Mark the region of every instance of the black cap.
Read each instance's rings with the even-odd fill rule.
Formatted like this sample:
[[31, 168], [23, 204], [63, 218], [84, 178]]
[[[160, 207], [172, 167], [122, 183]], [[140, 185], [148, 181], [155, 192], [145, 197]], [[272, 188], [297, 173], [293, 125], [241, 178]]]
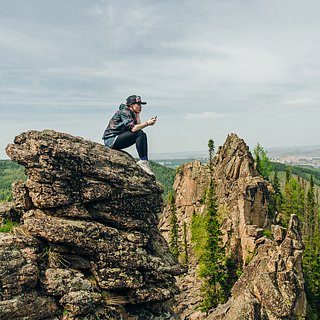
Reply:
[[148, 103], [146, 102], [142, 102], [141, 100], [141, 96], [136, 95], [132, 95], [130, 96], [126, 99], [126, 103], [127, 105], [138, 104], [144, 105]]

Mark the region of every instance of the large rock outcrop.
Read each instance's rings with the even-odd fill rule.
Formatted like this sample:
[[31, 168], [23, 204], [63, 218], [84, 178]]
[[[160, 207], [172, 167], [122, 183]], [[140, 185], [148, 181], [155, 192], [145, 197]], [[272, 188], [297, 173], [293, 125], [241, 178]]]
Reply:
[[283, 233], [279, 231], [279, 226], [273, 226], [272, 231], [272, 239], [262, 237], [258, 241], [257, 253], [245, 269], [243, 274], [232, 289], [232, 295], [227, 303], [217, 308], [208, 318], [208, 320], [224, 320], [263, 319], [277, 320], [286, 319], [304, 319], [306, 315], [306, 299], [304, 291], [304, 283], [301, 264], [303, 248], [303, 244], [297, 216], [293, 215], [289, 223], [288, 229], [283, 240]]
[[14, 229], [14, 233], [0, 234], [0, 280], [1, 284], [0, 319], [125, 319], [129, 313], [139, 313], [139, 309], [146, 307], [153, 308], [155, 304], [171, 298], [176, 291], [174, 275], [181, 274], [182, 270], [170, 253], [164, 240], [157, 229], [158, 215], [162, 209], [162, 187], [157, 184], [154, 179], [138, 167], [132, 157], [123, 152], [112, 150], [101, 145], [81, 138], [49, 130], [45, 130], [41, 132], [31, 131], [21, 134], [15, 138], [14, 143], [7, 146], [6, 151], [11, 159], [23, 165], [28, 177], [26, 183], [18, 182], [13, 186], [15, 208], [22, 216], [20, 225]]
[[[296, 217], [292, 220], [288, 231], [278, 225], [272, 225], [273, 217], [269, 209], [272, 186], [259, 175], [255, 168], [254, 160], [245, 142], [233, 133], [227, 137], [225, 144], [219, 148], [212, 161], [216, 192], [219, 205], [218, 213], [221, 221], [222, 239], [226, 249], [226, 253], [232, 260], [237, 270], [243, 270], [243, 275], [236, 283], [232, 291], [232, 297], [226, 306], [212, 315], [210, 319], [279, 319], [280, 312], [272, 310], [271, 305], [276, 303], [280, 306], [285, 306], [286, 311], [282, 310], [284, 317], [304, 316], [305, 308], [305, 296], [303, 288], [303, 278], [301, 268], [302, 242], [297, 226]], [[191, 223], [193, 211], [203, 215], [205, 208], [204, 196], [209, 183], [210, 175], [208, 166], [196, 161], [181, 166], [177, 169], [177, 173], [174, 185], [175, 207], [179, 228], [180, 254], [183, 258], [185, 248], [184, 239], [187, 239], [188, 253], [188, 273], [184, 276], [178, 278], [177, 283], [181, 292], [176, 298], [175, 310], [180, 314], [181, 319], [190, 320], [206, 319], [206, 315], [195, 309], [201, 300], [201, 280], [197, 275], [197, 260], [194, 253], [191, 238]], [[170, 241], [172, 206], [167, 206], [160, 220], [159, 226], [165, 238]], [[260, 318], [250, 311], [261, 309]], [[243, 310], [241, 317], [235, 317], [239, 309]], [[264, 234], [271, 235], [273, 240], [267, 239]], [[236, 281], [236, 272], [234, 272], [234, 281]], [[278, 285], [282, 288], [277, 291]]]

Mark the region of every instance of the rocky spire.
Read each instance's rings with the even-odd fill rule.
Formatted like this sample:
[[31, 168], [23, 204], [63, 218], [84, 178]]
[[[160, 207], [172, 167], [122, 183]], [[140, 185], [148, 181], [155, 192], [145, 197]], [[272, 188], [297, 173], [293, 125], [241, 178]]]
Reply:
[[[303, 316], [305, 312], [305, 297], [301, 267], [302, 244], [296, 216], [292, 218], [288, 231], [277, 225], [273, 225], [273, 215], [269, 210], [270, 198], [273, 189], [270, 183], [262, 178], [255, 169], [254, 160], [246, 143], [235, 134], [230, 134], [213, 159], [214, 178], [219, 206], [218, 212], [221, 222], [221, 231], [227, 255], [239, 270], [243, 269], [243, 275], [235, 284], [232, 290], [232, 298], [225, 305], [218, 309], [211, 315], [210, 319], [246, 319], [250, 320], [259, 319], [277, 319], [282, 312], [284, 317]], [[176, 298], [177, 302], [175, 307], [182, 319], [194, 320], [205, 319], [206, 315], [196, 310], [196, 306], [201, 300], [201, 280], [197, 276], [197, 260], [193, 251], [193, 246], [191, 240], [191, 227], [192, 213], [196, 212], [201, 215], [205, 210], [204, 196], [209, 180], [209, 171], [207, 165], [203, 165], [198, 161], [178, 167], [174, 188], [176, 211], [179, 227], [179, 239], [181, 245], [183, 240], [184, 225], [186, 223], [189, 261], [188, 275], [179, 278], [177, 282], [181, 292]], [[160, 220], [160, 228], [165, 238], [169, 241], [170, 235], [170, 208], [167, 206]], [[266, 229], [272, 240], [264, 236]], [[242, 311], [241, 316], [236, 317], [238, 309]], [[266, 313], [269, 317], [263, 318]], [[186, 305], [186, 300], [191, 302]]]

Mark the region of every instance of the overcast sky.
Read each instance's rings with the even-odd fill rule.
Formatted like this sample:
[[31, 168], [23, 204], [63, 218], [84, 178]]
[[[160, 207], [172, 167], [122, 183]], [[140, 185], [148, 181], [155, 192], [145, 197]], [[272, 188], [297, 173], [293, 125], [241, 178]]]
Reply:
[[207, 150], [207, 140], [211, 138], [220, 146], [229, 132], [235, 132], [253, 148], [258, 142], [265, 147], [309, 145], [319, 144], [320, 94], [320, 2], [316, 0], [170, 0], [112, 0], [0, 0], [0, 109], [1, 115], [0, 158], [6, 158], [4, 147], [23, 131], [49, 129], [66, 132], [102, 143], [101, 136], [109, 119], [130, 94], [139, 94], [148, 104], [143, 108], [142, 119], [147, 120], [150, 116], [158, 115], [157, 125], [147, 128], [151, 153], [199, 150]]

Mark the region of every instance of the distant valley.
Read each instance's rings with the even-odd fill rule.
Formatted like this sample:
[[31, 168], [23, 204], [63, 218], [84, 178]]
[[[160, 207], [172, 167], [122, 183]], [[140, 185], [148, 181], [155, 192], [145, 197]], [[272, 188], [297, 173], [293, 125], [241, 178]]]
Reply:
[[[320, 168], [320, 145], [315, 145], [313, 146], [305, 146], [283, 147], [275, 147], [265, 148], [268, 156], [272, 162], [276, 162], [294, 166], [311, 166], [316, 168]], [[208, 151], [187, 151], [185, 152], [157, 153], [151, 154], [150, 158], [160, 164], [171, 168], [175, 168], [183, 163], [189, 162], [193, 160], [199, 160], [202, 162], [206, 162], [208, 158]], [[250, 148], [251, 152], [252, 152], [253, 148]]]
[[269, 158], [274, 162], [285, 163], [283, 164], [302, 166], [310, 166], [320, 168], [320, 145], [316, 145], [314, 146], [310, 146], [278, 148], [271, 148], [267, 149]]

